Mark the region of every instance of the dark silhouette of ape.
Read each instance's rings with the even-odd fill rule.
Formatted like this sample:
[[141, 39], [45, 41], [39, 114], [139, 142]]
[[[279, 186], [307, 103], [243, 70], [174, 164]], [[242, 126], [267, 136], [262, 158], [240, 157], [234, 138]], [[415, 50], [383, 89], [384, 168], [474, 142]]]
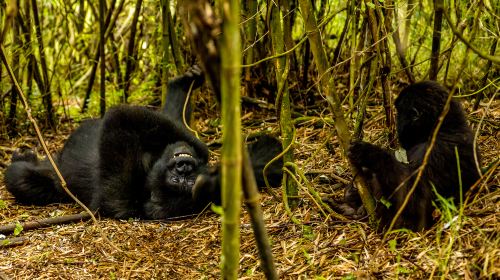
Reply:
[[[85, 120], [70, 136], [56, 159], [57, 163], [71, 191], [86, 205], [93, 210], [98, 210], [101, 215], [116, 218], [124, 218], [137, 217], [151, 219], [160, 219], [200, 213], [210, 202], [220, 203], [220, 186], [217, 180], [211, 180], [219, 175], [208, 172], [208, 148], [182, 124], [182, 109], [190, 87], [194, 90], [203, 83], [203, 76], [199, 68], [193, 67], [187, 73], [170, 81], [165, 106], [160, 113], [142, 107], [132, 106], [118, 106], [109, 110], [102, 119]], [[15, 196], [17, 201], [24, 204], [45, 205], [51, 203], [71, 201], [61, 187], [53, 169], [47, 160], [39, 161], [31, 150], [13, 154], [11, 165], [7, 169], [5, 175], [6, 188]], [[268, 151], [255, 150], [251, 155], [256, 175], [262, 177], [261, 163], [269, 161], [281, 151], [281, 144], [276, 140], [272, 142], [264, 137], [256, 142], [263, 143], [260, 148]], [[281, 173], [281, 165], [277, 164], [270, 172], [271, 177]], [[195, 186], [198, 176], [210, 179], [206, 184], [203, 179]], [[186, 110], [186, 119], [189, 120], [191, 109]], [[272, 184], [279, 185], [279, 181], [273, 181]]]
[[[395, 102], [397, 113], [397, 131], [400, 144], [406, 150], [408, 163], [399, 162], [393, 154], [381, 148], [362, 141], [352, 143], [348, 155], [350, 159], [359, 172], [358, 176], [362, 176], [367, 182], [372, 194], [377, 201], [376, 214], [380, 221], [380, 229], [386, 228], [390, 223], [406, 197], [416, 177], [416, 171], [422, 164], [425, 153], [430, 144], [430, 140], [444, 106], [449, 93], [446, 88], [434, 81], [423, 81], [411, 85], [402, 90]], [[427, 164], [416, 188], [407, 205], [395, 224], [395, 228], [408, 228], [414, 230], [420, 230], [428, 228], [435, 223], [432, 214], [434, 209], [433, 202], [437, 199], [433, 187], [442, 196], [446, 198], [452, 198], [457, 206], [460, 201], [460, 187], [464, 195], [480, 176], [474, 159], [473, 140], [473, 134], [466, 121], [465, 113], [458, 101], [452, 99], [449, 111], [445, 117], [436, 139]], [[460, 175], [457, 166], [457, 157], [454, 150], [458, 149], [458, 159], [460, 163]], [[382, 199], [390, 203], [381, 203]]]

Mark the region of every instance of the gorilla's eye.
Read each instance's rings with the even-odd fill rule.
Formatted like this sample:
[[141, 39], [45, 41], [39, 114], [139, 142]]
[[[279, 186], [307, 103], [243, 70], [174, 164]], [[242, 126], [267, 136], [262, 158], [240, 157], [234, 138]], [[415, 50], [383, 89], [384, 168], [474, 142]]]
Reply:
[[412, 113], [411, 116], [412, 121], [415, 121], [419, 119], [420, 117], [420, 112], [414, 107], [412, 107], [411, 110]]

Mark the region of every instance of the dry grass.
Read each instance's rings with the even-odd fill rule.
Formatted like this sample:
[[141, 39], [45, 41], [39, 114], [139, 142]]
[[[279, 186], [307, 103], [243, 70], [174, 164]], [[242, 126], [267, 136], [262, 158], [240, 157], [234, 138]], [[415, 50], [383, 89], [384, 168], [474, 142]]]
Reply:
[[[323, 217], [305, 191], [301, 190], [302, 204], [292, 212], [303, 225], [292, 224], [278, 195], [263, 194], [262, 205], [278, 272], [281, 279], [415, 279], [430, 278], [459, 279], [500, 278], [500, 202], [498, 169], [483, 186], [477, 197], [465, 207], [465, 217], [444, 230], [442, 222], [424, 233], [397, 233], [390, 236], [387, 243], [382, 243], [382, 237], [365, 223], [356, 221], [341, 222]], [[169, 222], [121, 221], [103, 219], [95, 226], [90, 221], [20, 232], [28, 240], [24, 245], [0, 249], [0, 279], [209, 279], [220, 278], [220, 217], [212, 213], [206, 213], [195, 219]], [[346, 179], [350, 176], [337, 145], [321, 145], [333, 128], [303, 125], [297, 129], [297, 162], [306, 173], [317, 191], [324, 194], [340, 194], [341, 190], [334, 190], [333, 185], [338, 182], [336, 176]], [[77, 213], [81, 210], [73, 205], [52, 205], [45, 207], [29, 207], [17, 205], [3, 185], [0, 185], [0, 198], [7, 206], [0, 210], [1, 224], [40, 219], [52, 216]], [[248, 214], [244, 211], [241, 220], [241, 242], [240, 275], [241, 279], [263, 279]], [[484, 163], [489, 163], [498, 158], [500, 132], [492, 126], [485, 126], [478, 141], [483, 153]], [[382, 120], [374, 112], [366, 127], [365, 138], [382, 144]], [[0, 149], [5, 155], [3, 161], [7, 163], [12, 147], [19, 147], [23, 141], [33, 145], [34, 140], [24, 138], [15, 142], [0, 143]], [[500, 103], [489, 109], [486, 119], [498, 128]], [[60, 147], [62, 138], [56, 136], [51, 142], [53, 147]], [[101, 236], [106, 235], [121, 251], [117, 251]], [[319, 175], [325, 175], [332, 180], [328, 183], [319, 179]], [[481, 112], [471, 113], [472, 118], [480, 118]]]

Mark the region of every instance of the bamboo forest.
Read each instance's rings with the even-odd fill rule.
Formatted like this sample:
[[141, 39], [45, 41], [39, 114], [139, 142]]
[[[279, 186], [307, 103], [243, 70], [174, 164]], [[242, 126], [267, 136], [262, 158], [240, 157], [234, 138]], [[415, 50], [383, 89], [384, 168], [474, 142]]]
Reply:
[[500, 279], [500, 1], [494, 0], [275, 0], [3, 0], [0, 9], [0, 279], [450, 279]]

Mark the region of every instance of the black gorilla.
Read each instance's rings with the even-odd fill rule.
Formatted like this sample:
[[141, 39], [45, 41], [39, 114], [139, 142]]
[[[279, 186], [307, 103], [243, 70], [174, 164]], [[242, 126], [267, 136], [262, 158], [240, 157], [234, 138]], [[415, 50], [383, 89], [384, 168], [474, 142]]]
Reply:
[[[397, 112], [397, 131], [400, 144], [407, 152], [408, 164], [399, 162], [391, 153], [381, 148], [362, 141], [356, 142], [351, 145], [348, 155], [353, 164], [359, 171], [359, 175], [364, 177], [367, 182], [372, 194], [377, 201], [376, 214], [380, 221], [380, 229], [388, 226], [403, 202], [416, 177], [417, 169], [422, 165], [423, 157], [430, 143], [430, 139], [444, 106], [449, 93], [442, 85], [433, 81], [424, 81], [410, 85], [403, 90], [395, 101]], [[429, 227], [434, 224], [432, 213], [434, 209], [433, 202], [436, 198], [433, 188], [442, 196], [446, 198], [452, 198], [457, 205], [460, 201], [460, 176], [463, 195], [479, 179], [480, 175], [477, 170], [474, 158], [473, 141], [473, 134], [466, 121], [465, 113], [458, 101], [452, 99], [449, 111], [446, 115], [438, 134], [426, 167], [418, 184], [406, 207], [395, 224], [396, 229], [403, 227], [415, 230], [421, 230]], [[460, 174], [457, 168], [457, 158], [455, 154], [455, 147], [458, 151], [460, 166]], [[389, 204], [380, 202], [384, 198]]]
[[[71, 135], [57, 157], [57, 163], [71, 191], [92, 210], [98, 210], [102, 215], [117, 218], [137, 217], [151, 219], [158, 219], [181, 216], [198, 213], [211, 202], [220, 203], [220, 187], [217, 180], [203, 180], [194, 187], [198, 176], [210, 179], [219, 175], [209, 173], [207, 165], [208, 161], [208, 147], [193, 135], [182, 123], [182, 108], [192, 83], [192, 90], [203, 84], [203, 76], [197, 67], [191, 69], [185, 74], [170, 81], [165, 106], [160, 113], [142, 107], [126, 106], [118, 106], [108, 111], [102, 119], [94, 119], [83, 122]], [[5, 181], [7, 188], [19, 203], [41, 205], [58, 202], [70, 202], [71, 200], [62, 189], [54, 171], [47, 160], [39, 161], [32, 151], [13, 154], [12, 163], [6, 170]], [[257, 177], [262, 177], [262, 170], [258, 168], [261, 163], [269, 161], [281, 151], [280, 142], [271, 137], [263, 137], [250, 147], [252, 160]], [[281, 175], [281, 166], [279, 162], [272, 166], [270, 173], [272, 179]], [[279, 181], [274, 180], [271, 184], [275, 186], [279, 185]], [[189, 107], [185, 115], [189, 119], [190, 111]], [[268, 152], [258, 150], [265, 148]], [[259, 147], [256, 152], [253, 147]]]

